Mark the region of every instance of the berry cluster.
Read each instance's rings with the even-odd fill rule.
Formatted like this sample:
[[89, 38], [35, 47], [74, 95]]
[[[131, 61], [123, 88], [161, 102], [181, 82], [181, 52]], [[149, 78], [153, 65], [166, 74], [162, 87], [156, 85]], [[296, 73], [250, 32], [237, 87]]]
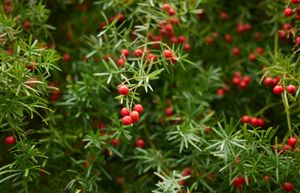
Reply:
[[255, 127], [263, 127], [265, 126], [265, 122], [263, 118], [248, 116], [249, 115], [244, 115], [243, 117], [242, 115], [241, 122], [245, 124], [249, 123], [251, 125]]
[[141, 104], [138, 104], [134, 105], [133, 111], [130, 111], [128, 108], [124, 107], [120, 110], [120, 113], [122, 117], [122, 121], [123, 125], [131, 125], [133, 123], [137, 123], [139, 121], [140, 117], [140, 115], [143, 111], [143, 106]]
[[236, 86], [241, 89], [246, 89], [249, 84], [251, 80], [252, 79], [248, 76], [241, 76], [241, 73], [237, 71], [238, 72], [235, 72], [233, 76], [232, 83]]

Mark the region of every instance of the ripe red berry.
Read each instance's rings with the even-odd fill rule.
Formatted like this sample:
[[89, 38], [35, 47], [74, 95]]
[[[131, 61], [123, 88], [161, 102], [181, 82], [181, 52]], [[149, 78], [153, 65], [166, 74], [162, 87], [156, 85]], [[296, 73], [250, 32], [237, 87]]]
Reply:
[[170, 107], [169, 107], [165, 109], [165, 112], [167, 116], [172, 116], [173, 114], [173, 109]]
[[250, 117], [248, 115], [243, 115], [245, 116], [242, 116], [241, 121], [243, 124], [244, 122], [244, 124], [249, 122], [250, 121]]
[[232, 82], [233, 84], [238, 86], [239, 85], [241, 81], [240, 78], [236, 77], [235, 76], [232, 80]]
[[86, 161], [82, 163], [83, 167], [87, 167], [86, 168], [89, 166], [89, 162]]
[[282, 184], [282, 189], [286, 192], [290, 192], [294, 191], [294, 187], [293, 183], [289, 182], [286, 182]]
[[187, 43], [183, 45], [183, 49], [185, 52], [189, 52], [191, 49], [191, 48], [190, 44], [187, 44]]
[[121, 67], [123, 67], [125, 65], [126, 61], [124, 58], [119, 58], [117, 62], [117, 65]]
[[227, 20], [229, 17], [228, 13], [225, 11], [221, 11], [220, 14], [220, 18], [223, 20]]
[[137, 139], [135, 142], [135, 146], [139, 148], [143, 148], [145, 145], [145, 143], [143, 139]]
[[284, 11], [284, 15], [287, 17], [291, 16], [292, 14], [293, 16], [293, 10], [290, 8], [286, 8]]
[[280, 77], [278, 75], [277, 77], [273, 79], [273, 84], [274, 86], [278, 84], [280, 80]]
[[256, 122], [257, 126], [262, 127], [266, 126], [265, 125], [265, 123], [264, 119], [260, 118], [257, 118], [257, 124]]
[[28, 30], [29, 28], [30, 30], [30, 25], [31, 25], [29, 20], [25, 20], [24, 23], [24, 28]]
[[15, 139], [13, 135], [9, 136], [8, 135], [5, 139], [5, 143], [8, 145], [13, 145], [15, 143]]
[[276, 95], [278, 95], [282, 93], [284, 89], [283, 88], [281, 85], [278, 85], [273, 88], [273, 93]]
[[248, 56], [248, 60], [252, 62], [255, 62], [256, 60], [256, 55], [254, 53], [250, 53]]
[[168, 11], [171, 9], [171, 5], [167, 3], [165, 3], [164, 5], [163, 3], [162, 9]]
[[251, 117], [249, 123], [254, 126], [258, 126], [258, 119], [255, 117]]
[[168, 12], [170, 16], [176, 15], [176, 11], [172, 8], [170, 8]]
[[223, 89], [219, 89], [216, 91], [216, 95], [220, 96], [224, 96], [225, 92], [225, 90]]
[[152, 59], [153, 62], [157, 61], [157, 56], [151, 53], [148, 53], [148, 60], [151, 61]]
[[190, 176], [192, 173], [192, 169], [190, 168], [183, 168], [183, 171], [181, 173], [182, 176]]
[[164, 50], [163, 53], [166, 59], [167, 58], [169, 59], [173, 57], [173, 53], [172, 50]]
[[123, 126], [124, 125], [128, 125], [132, 124], [133, 121], [131, 117], [129, 116], [124, 116], [122, 119]]
[[233, 180], [232, 185], [237, 188], [241, 186], [242, 184], [246, 182], [245, 178], [243, 177], [237, 176], [239, 177], [237, 177]]
[[214, 39], [211, 37], [207, 37], [205, 40], [208, 45], [212, 45], [214, 43]]
[[182, 35], [177, 38], [178, 39], [178, 43], [184, 43], [186, 39], [185, 36]]
[[300, 46], [300, 36], [297, 36], [295, 39], [295, 44], [298, 46]]
[[244, 26], [244, 30], [246, 31], [250, 31], [252, 29], [252, 25], [248, 23], [247, 22]]
[[129, 50], [125, 49], [124, 49], [122, 50], [121, 51], [121, 56], [123, 56], [127, 58], [128, 58], [130, 54]]
[[135, 123], [139, 121], [140, 117], [139, 118], [139, 113], [136, 111], [132, 111], [130, 114], [131, 119], [132, 117], [132, 122]]
[[291, 29], [292, 27], [292, 25], [288, 23], [286, 23], [283, 25], [283, 29], [287, 31]]
[[133, 110], [138, 112], [140, 115], [143, 111], [143, 106], [141, 104], [138, 104], [134, 105], [134, 106]]
[[123, 117], [130, 114], [130, 111], [125, 107], [123, 107], [120, 111], [121, 116]]
[[232, 36], [230, 34], [226, 34], [224, 37], [225, 41], [229, 43], [231, 43], [233, 40]]
[[141, 57], [143, 53], [144, 52], [140, 49], [136, 49], [133, 53], [134, 56], [137, 57]]
[[240, 49], [236, 47], [235, 46], [232, 50], [232, 55], [235, 56], [239, 56], [240, 54]]
[[294, 4], [298, 4], [299, 2], [299, 0], [291, 0], [291, 3]]
[[286, 87], [286, 91], [291, 94], [295, 93], [297, 89], [295, 85], [289, 85]]
[[173, 31], [173, 26], [170, 24], [168, 24], [164, 26], [165, 30], [170, 33], [171, 32]]
[[246, 82], [242, 81], [241, 81], [238, 86], [239, 86], [240, 89], [244, 89], [247, 88], [248, 84]]
[[281, 30], [282, 31], [278, 31], [279, 38], [283, 40], [286, 40], [287, 36], [287, 33], [286, 32]]
[[123, 85], [119, 86], [118, 90], [119, 94], [124, 95], [124, 96], [128, 94], [129, 93], [129, 89], [127, 85]]
[[260, 55], [262, 55], [264, 53], [264, 49], [262, 47], [258, 47], [257, 49], [256, 47], [256, 53]]
[[293, 152], [295, 146], [297, 142], [297, 138], [293, 137], [290, 137], [287, 142], [287, 143], [290, 147]]
[[237, 32], [240, 33], [244, 32], [245, 30], [244, 25], [240, 24], [238, 24], [237, 27]]
[[111, 142], [112, 145], [115, 146], [119, 145], [120, 144], [120, 140], [118, 139], [112, 139]]
[[63, 57], [63, 61], [65, 62], [69, 62], [71, 60], [71, 56], [68, 54], [64, 54]]
[[269, 77], [266, 77], [263, 82], [264, 85], [267, 86], [274, 86], [273, 82], [273, 78]]
[[251, 80], [252, 79], [248, 76], [244, 76], [242, 79], [242, 81], [246, 83], [247, 84], [249, 84]]

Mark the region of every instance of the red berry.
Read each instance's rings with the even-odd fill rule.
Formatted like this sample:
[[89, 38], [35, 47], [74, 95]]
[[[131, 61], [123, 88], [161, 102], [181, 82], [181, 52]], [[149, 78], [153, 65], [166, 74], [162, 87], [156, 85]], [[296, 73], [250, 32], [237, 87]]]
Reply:
[[273, 82], [273, 78], [269, 77], [266, 77], [263, 82], [264, 85], [267, 86], [274, 86]]
[[124, 116], [122, 119], [123, 126], [124, 125], [128, 125], [132, 124], [133, 121], [131, 117], [129, 116]]
[[186, 39], [185, 36], [182, 35], [178, 37], [178, 43], [182, 43], [185, 42]]
[[9, 136], [8, 135], [5, 139], [5, 143], [8, 145], [13, 145], [15, 143], [15, 139], [13, 135]]
[[162, 9], [168, 11], [171, 9], [171, 5], [167, 3], [165, 3], [164, 5], [163, 3]]
[[252, 79], [248, 76], [244, 76], [242, 79], [242, 81], [246, 83], [247, 84], [249, 84], [251, 80]]
[[291, 3], [294, 4], [298, 4], [299, 2], [299, 0], [291, 0]]
[[238, 24], [237, 27], [237, 32], [240, 33], [244, 32], [245, 30], [244, 26], [242, 24]]
[[214, 39], [211, 37], [207, 37], [205, 40], [208, 45], [212, 45], [214, 43]]
[[278, 31], [279, 38], [283, 40], [286, 40], [287, 36], [287, 33], [284, 31]]
[[112, 145], [115, 146], [119, 145], [120, 144], [120, 140], [118, 139], [112, 139], [111, 142]]
[[287, 143], [290, 147], [293, 152], [295, 146], [297, 142], [297, 138], [293, 137], [290, 137], [287, 142]]
[[282, 184], [282, 189], [286, 192], [290, 192], [294, 191], [294, 187], [293, 183], [289, 182], [286, 182]]
[[178, 42], [176, 37], [174, 36], [175, 37], [171, 37], [170, 42], [173, 44], [177, 44]]
[[192, 173], [192, 169], [190, 168], [183, 168], [183, 171], [181, 173], [182, 176], [190, 176]]
[[225, 90], [223, 89], [219, 89], [216, 91], [216, 95], [220, 96], [224, 96], [225, 92]]
[[295, 93], [297, 89], [295, 85], [289, 85], [286, 87], [286, 91], [291, 94]]
[[142, 57], [143, 53], [143, 50], [139, 49], [136, 49], [133, 53], [134, 56], [137, 57]]
[[256, 47], [256, 53], [260, 55], [262, 55], [264, 53], [264, 49], [262, 47], [258, 47], [257, 49]]
[[123, 117], [130, 114], [130, 111], [125, 107], [123, 107], [120, 111], [121, 116]]
[[257, 118], [257, 124], [256, 122], [257, 126], [262, 127], [266, 126], [265, 125], [265, 121], [261, 118]]
[[250, 53], [248, 56], [248, 60], [252, 62], [255, 62], [256, 60], [256, 55], [254, 53]]
[[287, 23], [283, 25], [283, 29], [287, 31], [291, 29], [292, 27], [292, 25], [288, 23]]
[[284, 89], [283, 88], [281, 85], [278, 85], [273, 88], [273, 93], [276, 95], [278, 95], [282, 93]]
[[273, 84], [274, 86], [278, 84], [280, 80], [280, 77], [278, 75], [277, 77], [273, 79]]
[[152, 59], [153, 62], [157, 61], [157, 56], [151, 53], [148, 53], [148, 60], [151, 61]]
[[117, 65], [121, 67], [125, 65], [126, 61], [124, 58], [120, 58], [119, 60], [118, 58]]
[[235, 46], [232, 50], [232, 55], [235, 56], [239, 56], [240, 54], [240, 49], [236, 47]]
[[237, 188], [241, 186], [242, 184], [246, 182], [245, 178], [243, 177], [237, 176], [239, 177], [237, 177], [233, 180], [232, 185]]
[[225, 41], [229, 43], [231, 43], [233, 40], [232, 36], [230, 34], [226, 34], [224, 37]]
[[239, 86], [240, 89], [244, 89], [248, 87], [246, 86], [249, 84], [245, 83], [247, 82], [241, 81], [238, 86]]
[[132, 122], [135, 123], [139, 121], [140, 117], [139, 118], [139, 113], [136, 111], [132, 111], [130, 114], [131, 119], [132, 117]]
[[24, 23], [24, 28], [28, 30], [29, 28], [30, 30], [30, 25], [31, 25], [29, 20], [25, 20]]
[[246, 31], [250, 31], [252, 28], [251, 24], [247, 23], [244, 25], [244, 30]]
[[295, 39], [295, 44], [298, 46], [300, 46], [300, 36], [297, 36]]
[[141, 104], [138, 104], [134, 105], [134, 106], [133, 110], [138, 112], [140, 115], [143, 111], [143, 106]]
[[172, 16], [176, 14], [176, 11], [172, 8], [170, 8], [168, 12], [170, 16]]
[[164, 50], [163, 53], [166, 59], [167, 58], [169, 59], [173, 57], [173, 53], [172, 50]]
[[173, 114], [173, 109], [171, 107], [167, 107], [169, 108], [166, 108], [165, 112], [167, 116], [172, 116]]
[[251, 117], [249, 123], [250, 121], [250, 124], [254, 126], [258, 126], [258, 119], [254, 117]]
[[129, 93], [129, 89], [127, 85], [123, 85], [119, 86], [118, 90], [119, 94], [124, 95], [124, 96], [128, 94]]
[[71, 56], [68, 54], [64, 54], [63, 57], [63, 61], [65, 62], [69, 62], [71, 60]]
[[291, 16], [292, 14], [293, 16], [293, 10], [290, 8], [286, 8], [284, 11], [284, 15], [287, 17]]
[[249, 122], [250, 121], [250, 117], [248, 115], [243, 115], [245, 116], [242, 116], [241, 120], [243, 124], [244, 122], [244, 124]]
[[168, 32], [172, 32], [173, 30], [173, 26], [171, 24], [167, 24], [166, 26], [165, 24], [165, 30]]
[[233, 84], [238, 86], [239, 85], [241, 81], [240, 78], [236, 77], [235, 76], [232, 80], [232, 82]]
[[124, 49], [122, 50], [121, 51], [121, 56], [123, 56], [127, 58], [128, 58], [130, 54], [129, 50], [125, 49]]
[[184, 44], [183, 49], [185, 52], [189, 52], [191, 49], [191, 48], [190, 44], [186, 44], [188, 43]]
[[135, 146], [139, 148], [143, 148], [145, 145], [145, 143], [143, 139], [137, 139], [135, 142]]
[[87, 167], [86, 168], [89, 166], [89, 162], [86, 161], [82, 163], [83, 167]]
[[228, 13], [225, 11], [221, 11], [220, 14], [220, 18], [223, 20], [227, 20], [229, 17]]

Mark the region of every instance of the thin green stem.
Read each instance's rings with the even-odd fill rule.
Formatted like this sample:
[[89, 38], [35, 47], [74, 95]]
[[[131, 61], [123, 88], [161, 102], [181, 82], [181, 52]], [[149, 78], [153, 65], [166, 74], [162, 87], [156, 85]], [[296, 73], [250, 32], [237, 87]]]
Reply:
[[283, 95], [282, 94], [282, 99], [284, 106], [286, 114], [288, 128], [290, 133], [292, 130], [291, 122], [290, 118], [289, 105], [287, 95], [285, 91]]
[[27, 180], [25, 178], [24, 184], [23, 182], [24, 186], [25, 193], [29, 193], [28, 188]]

